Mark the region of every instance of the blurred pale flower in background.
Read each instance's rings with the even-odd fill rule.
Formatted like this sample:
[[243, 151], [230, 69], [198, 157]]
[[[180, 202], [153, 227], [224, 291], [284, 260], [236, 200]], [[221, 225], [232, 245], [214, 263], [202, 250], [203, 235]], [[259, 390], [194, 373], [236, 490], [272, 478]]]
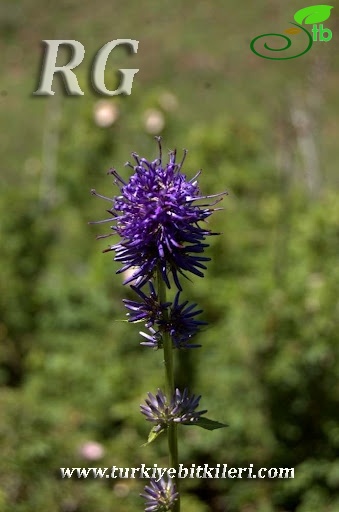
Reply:
[[156, 109], [149, 109], [144, 112], [143, 119], [145, 129], [147, 133], [155, 135], [160, 133], [164, 129], [165, 125], [165, 119], [163, 114], [160, 110]]
[[92, 461], [98, 460], [102, 458], [104, 456], [105, 452], [104, 448], [100, 443], [93, 441], [87, 441], [80, 446], [79, 451], [80, 456], [81, 456], [85, 459]]
[[103, 128], [107, 128], [111, 126], [116, 122], [119, 117], [120, 113], [119, 108], [116, 103], [106, 100], [100, 100], [95, 104], [94, 109], [94, 120], [96, 125]]
[[168, 91], [164, 91], [166, 92], [161, 93], [158, 100], [160, 105], [165, 111], [170, 112], [174, 111], [177, 109], [178, 105], [178, 100], [176, 96], [172, 93]]
[[128, 496], [129, 492], [130, 494], [130, 489], [127, 483], [118, 483], [114, 485], [113, 490], [113, 491], [117, 497], [122, 498]]

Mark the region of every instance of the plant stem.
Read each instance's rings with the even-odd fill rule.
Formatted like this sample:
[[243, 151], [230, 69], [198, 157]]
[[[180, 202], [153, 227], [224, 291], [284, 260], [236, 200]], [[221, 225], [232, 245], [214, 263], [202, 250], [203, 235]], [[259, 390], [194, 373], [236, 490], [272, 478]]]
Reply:
[[[165, 376], [165, 392], [167, 400], [170, 401], [174, 395], [174, 373], [173, 354], [172, 339], [167, 331], [163, 331], [162, 335], [164, 354]], [[171, 422], [167, 429], [168, 444], [169, 450], [169, 463], [170, 467], [175, 469], [175, 483], [177, 492], [179, 492], [179, 487], [178, 468], [179, 470], [178, 454], [177, 423]], [[162, 279], [160, 270], [158, 268], [157, 275], [157, 291], [160, 303], [166, 303], [166, 285]], [[173, 508], [173, 512], [180, 512], [180, 492], [179, 497], [175, 503]], [[163, 314], [165, 322], [168, 320], [168, 311], [164, 310]]]

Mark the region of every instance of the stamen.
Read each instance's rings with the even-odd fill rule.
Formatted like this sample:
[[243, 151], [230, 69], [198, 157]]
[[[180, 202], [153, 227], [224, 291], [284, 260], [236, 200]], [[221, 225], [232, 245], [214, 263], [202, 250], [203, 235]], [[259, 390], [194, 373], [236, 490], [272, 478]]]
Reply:
[[124, 185], [128, 185], [127, 184], [121, 177], [116, 170], [117, 169], [111, 168], [107, 173], [107, 174], [114, 175], [117, 180]]
[[113, 235], [115, 233], [111, 233], [109, 234], [101, 235], [97, 235], [96, 238], [96, 240], [107, 238]]
[[159, 156], [160, 166], [162, 162], [162, 151], [161, 140], [162, 140], [161, 136], [156, 136], [154, 137], [157, 142], [158, 142], [159, 152]]
[[92, 221], [88, 222], [89, 225], [96, 224], [100, 224], [110, 222], [112, 222], [113, 219], [109, 218], [111, 219], [107, 219], [98, 221]]
[[108, 201], [112, 203], [114, 200], [113, 198], [109, 198], [98, 193], [97, 193], [95, 189], [91, 189], [91, 195], [93, 195], [100, 198]]
[[181, 169], [183, 165], [186, 158], [186, 156], [188, 152], [188, 150], [186, 149], [183, 150], [183, 155], [182, 160], [180, 164], [178, 164], [179, 169]]
[[202, 171], [203, 170], [199, 170], [194, 177], [190, 180], [188, 181], [191, 183], [193, 183], [195, 179], [199, 177]]
[[140, 164], [140, 158], [138, 154], [134, 152], [131, 154], [136, 161], [139, 166]]

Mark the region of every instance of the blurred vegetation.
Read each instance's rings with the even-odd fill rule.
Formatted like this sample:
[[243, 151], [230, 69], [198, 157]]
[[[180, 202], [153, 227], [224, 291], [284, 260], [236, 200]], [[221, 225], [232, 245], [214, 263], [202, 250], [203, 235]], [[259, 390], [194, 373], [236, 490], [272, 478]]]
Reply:
[[[139, 495], [145, 482], [137, 480], [61, 480], [59, 467], [167, 465], [165, 439], [143, 448], [149, 429], [139, 412], [139, 404], [164, 381], [161, 354], [139, 346], [138, 326], [127, 325], [121, 299], [130, 295], [109, 255], [102, 253], [108, 242], [95, 240], [96, 234], [108, 232], [108, 225], [89, 227], [88, 221], [106, 218], [104, 202], [90, 196], [90, 188], [112, 197], [117, 191], [106, 171], [113, 165], [127, 178], [130, 171], [122, 166], [134, 151], [150, 159], [156, 155], [155, 134], [162, 134], [165, 148], [189, 149], [184, 170], [190, 178], [201, 168], [201, 190], [207, 194], [228, 190], [223, 209], [211, 218], [210, 228], [223, 234], [213, 239], [207, 254], [212, 257], [205, 278], [186, 283], [184, 297], [198, 303], [210, 325], [199, 336], [202, 349], [178, 355], [177, 382], [202, 396], [201, 407], [209, 409], [209, 417], [229, 423], [226, 430], [211, 432], [182, 428], [179, 455], [184, 465], [227, 463], [229, 467], [295, 467], [294, 480], [183, 480], [184, 512], [338, 512], [339, 475], [338, 339], [339, 283], [338, 125], [338, 59], [334, 52], [334, 42], [316, 45], [303, 58], [284, 62], [268, 62], [250, 53], [249, 40], [268, 29], [282, 30], [294, 14], [277, 2], [259, 2], [253, 13], [248, 2], [156, 3], [97, 2], [66, 0], [48, 6], [40, 0], [22, 0], [2, 5], [0, 46], [4, 65], [1, 73], [2, 153], [0, 217], [0, 512], [99, 512], [143, 510]], [[86, 48], [86, 58], [76, 72], [84, 97], [65, 97], [58, 79], [54, 79], [55, 97], [34, 97], [41, 60], [41, 39], [78, 39]], [[107, 41], [120, 38], [140, 39], [138, 55], [128, 56], [118, 50], [108, 59], [107, 83], [114, 83], [114, 68], [123, 67], [139, 68], [130, 97], [103, 98], [92, 91], [88, 77], [92, 57]], [[96, 441], [102, 452], [90, 461], [84, 447]], [[338, 35], [339, 29], [335, 11], [327, 24]]]

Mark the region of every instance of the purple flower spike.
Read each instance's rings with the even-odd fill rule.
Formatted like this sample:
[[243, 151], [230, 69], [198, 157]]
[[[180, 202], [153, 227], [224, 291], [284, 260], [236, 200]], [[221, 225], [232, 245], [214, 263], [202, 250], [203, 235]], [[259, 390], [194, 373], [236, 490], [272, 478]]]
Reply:
[[204, 262], [211, 259], [200, 255], [209, 244], [203, 243], [207, 236], [218, 234], [200, 227], [199, 223], [206, 220], [215, 210], [212, 206], [221, 200], [221, 198], [210, 204], [195, 204], [196, 201], [214, 198], [226, 194], [226, 192], [209, 196], [201, 196], [196, 179], [200, 172], [189, 181], [181, 171], [186, 155], [186, 150], [181, 163], [176, 163], [176, 150], [169, 153], [169, 162], [163, 165], [162, 158], [161, 138], [156, 136], [159, 146], [159, 158], [151, 162], [132, 153], [137, 165], [128, 164], [134, 171], [127, 184], [114, 169], [109, 172], [115, 176], [115, 183], [119, 186], [121, 194], [113, 199], [107, 198], [92, 191], [92, 193], [113, 203], [112, 207], [108, 210], [116, 224], [112, 229], [122, 240], [104, 251], [115, 251], [115, 260], [121, 262], [123, 266], [117, 273], [123, 272], [133, 267], [138, 268], [123, 284], [135, 281], [136, 287], [141, 287], [150, 280], [157, 268], [161, 271], [162, 279], [170, 289], [169, 276], [170, 272], [178, 289], [182, 289], [179, 280], [179, 274], [185, 276], [187, 271], [203, 278]]
[[140, 496], [146, 499], [145, 507], [145, 512], [164, 512], [172, 510], [174, 503], [178, 499], [179, 495], [176, 490], [176, 486], [170, 478], [166, 481], [163, 477], [158, 481], [154, 479], [150, 480], [150, 485], [145, 486], [144, 491]]
[[182, 394], [177, 388], [174, 395], [169, 403], [162, 390], [158, 389], [158, 392], [155, 396], [148, 392], [148, 397], [145, 401], [147, 405], [141, 405], [140, 407], [141, 413], [145, 415], [147, 420], [156, 424], [154, 431], [159, 432], [167, 428], [168, 424], [172, 422], [185, 424], [197, 422], [201, 415], [205, 414], [208, 410], [196, 411], [199, 403], [201, 396], [196, 397], [195, 395], [189, 396], [187, 388]]

